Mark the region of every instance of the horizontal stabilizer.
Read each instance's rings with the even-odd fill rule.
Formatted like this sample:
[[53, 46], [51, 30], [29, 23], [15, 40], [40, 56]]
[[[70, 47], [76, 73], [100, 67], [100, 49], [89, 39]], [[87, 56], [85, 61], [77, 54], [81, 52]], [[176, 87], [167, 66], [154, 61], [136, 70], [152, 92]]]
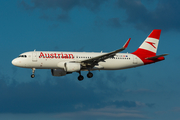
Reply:
[[158, 58], [161, 57], [168, 55], [169, 54], [164, 54], [160, 55], [151, 57], [144, 58], [148, 60], [153, 60]]

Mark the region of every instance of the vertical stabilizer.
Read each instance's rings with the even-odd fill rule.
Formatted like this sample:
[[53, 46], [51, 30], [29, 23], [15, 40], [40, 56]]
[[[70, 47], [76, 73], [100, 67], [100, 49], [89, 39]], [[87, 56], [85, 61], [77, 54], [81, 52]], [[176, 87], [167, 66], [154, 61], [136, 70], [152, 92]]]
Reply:
[[[136, 51], [131, 54], [133, 54], [139, 57], [144, 63], [144, 64], [148, 64], [159, 61], [161, 60], [157, 58], [158, 59], [155, 59], [151, 60], [146, 58], [150, 58], [153, 57], [153, 59], [156, 55], [157, 50], [160, 36], [161, 32], [161, 30], [159, 29], [155, 29], [155, 31], [154, 29], [141, 45]], [[161, 58], [164, 59], [164, 57]]]
[[157, 50], [160, 36], [161, 32], [162, 31], [158, 29], [154, 29], [156, 30], [153, 30], [150, 34], [141, 45], [134, 53], [135, 54], [145, 54], [149, 56], [150, 55], [151, 56], [152, 54], [152, 56], [156, 55]]

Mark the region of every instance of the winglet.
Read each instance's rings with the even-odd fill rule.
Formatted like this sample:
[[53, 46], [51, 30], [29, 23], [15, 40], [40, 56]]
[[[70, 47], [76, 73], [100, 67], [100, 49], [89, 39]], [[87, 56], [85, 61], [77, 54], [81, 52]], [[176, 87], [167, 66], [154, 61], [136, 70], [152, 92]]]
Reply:
[[129, 43], [131, 39], [130, 37], [124, 45], [123, 48], [127, 48]]

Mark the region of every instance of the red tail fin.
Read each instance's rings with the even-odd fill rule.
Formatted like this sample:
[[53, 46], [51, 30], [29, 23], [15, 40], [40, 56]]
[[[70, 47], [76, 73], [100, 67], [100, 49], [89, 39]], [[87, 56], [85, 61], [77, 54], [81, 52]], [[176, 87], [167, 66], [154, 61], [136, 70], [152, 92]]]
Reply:
[[156, 56], [156, 54], [158, 46], [160, 36], [161, 32], [161, 30], [159, 29], [155, 29], [155, 31], [154, 29], [141, 45], [136, 51], [131, 54], [133, 54], [139, 57], [144, 63], [145, 64], [149, 64], [153, 62], [158, 62], [155, 60], [149, 60], [144, 58], [146, 58]]

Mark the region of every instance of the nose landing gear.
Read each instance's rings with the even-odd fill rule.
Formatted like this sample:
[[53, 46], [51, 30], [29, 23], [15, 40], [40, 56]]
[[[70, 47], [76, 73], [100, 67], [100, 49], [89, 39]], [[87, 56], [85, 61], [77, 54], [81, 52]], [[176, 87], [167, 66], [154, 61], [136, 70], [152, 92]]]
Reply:
[[34, 78], [36, 76], [33, 74], [32, 73], [31, 78]]
[[35, 68], [32, 68], [32, 73], [31, 78], [34, 78], [35, 77], [34, 72], [35, 74]]

